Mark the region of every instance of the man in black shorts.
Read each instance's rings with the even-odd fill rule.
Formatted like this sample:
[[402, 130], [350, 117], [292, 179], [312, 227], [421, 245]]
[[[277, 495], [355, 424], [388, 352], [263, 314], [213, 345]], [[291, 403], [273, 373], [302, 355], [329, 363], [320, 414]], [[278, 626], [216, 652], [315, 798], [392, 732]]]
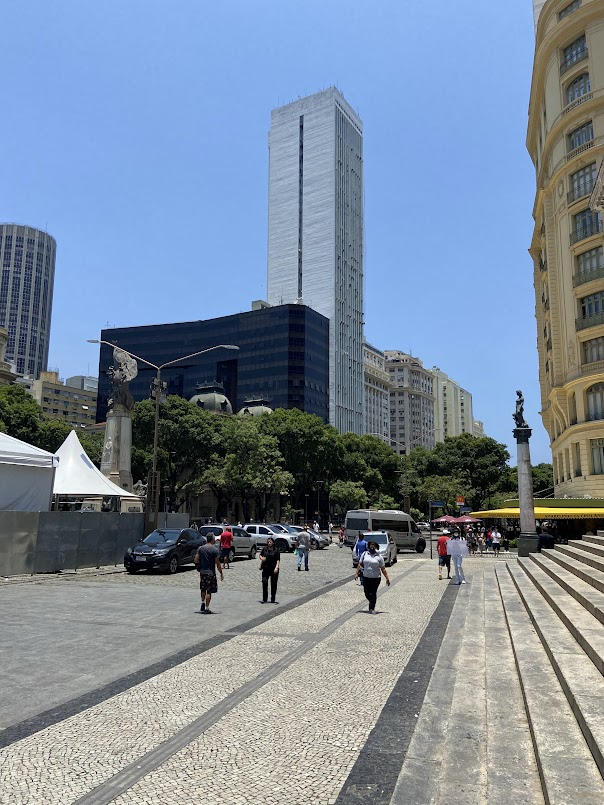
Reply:
[[207, 614], [212, 614], [212, 610], [209, 609], [212, 594], [217, 592], [218, 587], [217, 583], [216, 568], [220, 574], [221, 581], [225, 581], [220, 560], [220, 553], [218, 549], [215, 545], [215, 534], [207, 534], [207, 543], [199, 547], [195, 556], [194, 561], [200, 574], [200, 580], [201, 602], [200, 612]]

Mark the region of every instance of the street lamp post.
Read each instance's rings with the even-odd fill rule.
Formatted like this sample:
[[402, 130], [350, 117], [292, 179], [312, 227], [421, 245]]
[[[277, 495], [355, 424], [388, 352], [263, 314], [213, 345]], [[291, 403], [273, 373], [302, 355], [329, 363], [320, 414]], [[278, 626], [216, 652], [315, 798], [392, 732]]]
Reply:
[[[147, 500], [145, 522], [145, 531], [147, 535], [149, 527], [156, 528], [159, 505], [159, 476], [157, 472], [158, 444], [159, 422], [161, 391], [161, 370], [180, 362], [218, 349], [239, 350], [239, 346], [219, 344], [178, 358], [159, 365], [153, 363], [119, 346], [120, 349], [133, 358], [155, 369], [157, 373], [153, 383], [155, 396], [155, 412], [152, 469], [150, 473], [147, 494]], [[118, 346], [105, 340], [88, 339], [88, 343], [104, 344], [112, 348]]]
[[317, 523], [320, 523], [320, 484], [324, 484], [326, 480], [318, 480], [314, 482], [317, 486]]
[[307, 513], [308, 507], [308, 501], [309, 495], [307, 492], [305, 495], [305, 517], [304, 526], [306, 527], [308, 523], [308, 517]]

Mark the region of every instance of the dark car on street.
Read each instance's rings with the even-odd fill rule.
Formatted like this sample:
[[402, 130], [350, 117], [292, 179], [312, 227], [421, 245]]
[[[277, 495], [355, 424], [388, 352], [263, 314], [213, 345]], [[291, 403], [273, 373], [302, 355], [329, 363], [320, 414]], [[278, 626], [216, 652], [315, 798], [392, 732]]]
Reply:
[[141, 569], [160, 568], [171, 574], [176, 573], [181, 565], [193, 563], [197, 548], [207, 542], [206, 537], [200, 534], [197, 530], [188, 528], [182, 529], [158, 528], [134, 546], [128, 549], [124, 557], [124, 566], [129, 573], [134, 573]]

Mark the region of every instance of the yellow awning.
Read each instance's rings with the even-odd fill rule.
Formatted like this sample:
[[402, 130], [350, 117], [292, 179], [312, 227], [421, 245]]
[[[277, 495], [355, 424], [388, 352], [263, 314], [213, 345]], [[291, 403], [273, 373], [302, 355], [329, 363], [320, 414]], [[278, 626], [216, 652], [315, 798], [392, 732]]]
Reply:
[[[534, 510], [535, 516], [539, 520], [562, 519], [600, 519], [604, 520], [604, 508], [561, 508], [536, 506]], [[471, 512], [470, 516], [483, 519], [490, 518], [519, 518], [519, 508], [512, 507], [485, 511]]]

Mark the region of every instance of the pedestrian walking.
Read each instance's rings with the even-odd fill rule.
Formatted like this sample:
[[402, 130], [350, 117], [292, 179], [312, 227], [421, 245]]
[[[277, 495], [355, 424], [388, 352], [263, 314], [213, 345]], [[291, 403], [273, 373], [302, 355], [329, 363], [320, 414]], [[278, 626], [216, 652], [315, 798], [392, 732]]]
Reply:
[[268, 588], [270, 579], [271, 597], [271, 603], [277, 604], [276, 598], [280, 561], [280, 552], [276, 549], [273, 537], [268, 537], [266, 546], [262, 548], [260, 555], [260, 566], [262, 573], [262, 599], [261, 603], [267, 603], [268, 599]]
[[330, 521], [328, 525], [329, 537], [330, 544], [332, 544], [333, 540], [333, 523]]
[[504, 551], [504, 553], [509, 553], [509, 547], [510, 541], [508, 533], [506, 533], [503, 537], [501, 541], [501, 545]]
[[[362, 555], [368, 548], [368, 544], [361, 532], [353, 549], [353, 550], [356, 555], [357, 559], [357, 566], [360, 566], [360, 559]], [[359, 583], [361, 586], [363, 585], [364, 575], [361, 569], [361, 572], [356, 574], [354, 578], [360, 577]]]
[[492, 532], [490, 528], [486, 533], [486, 553], [489, 553], [492, 546]]
[[483, 533], [478, 534], [478, 547], [480, 556], [482, 557], [483, 555], [484, 550], [485, 546], [485, 538]]
[[215, 534], [208, 534], [206, 544], [200, 546], [197, 550], [194, 561], [200, 574], [200, 584], [201, 602], [200, 613], [213, 614], [210, 605], [212, 594], [216, 593], [218, 589], [216, 571], [218, 570], [221, 580], [224, 581], [219, 551], [215, 544]]
[[355, 576], [355, 580], [362, 572], [363, 576], [363, 585], [365, 597], [368, 601], [368, 613], [375, 614], [376, 601], [378, 588], [381, 582], [381, 574], [385, 577], [387, 586], [390, 586], [390, 581], [385, 566], [384, 558], [379, 554], [379, 546], [377, 542], [370, 540], [367, 549], [363, 553], [360, 559]]
[[313, 525], [313, 529], [315, 533], [319, 533], [320, 527], [318, 521], [314, 521]]
[[340, 548], [344, 547], [345, 534], [345, 530], [344, 525], [342, 525], [339, 530], [338, 538], [339, 542], [339, 546]]
[[297, 570], [301, 571], [302, 562], [304, 559], [304, 567], [305, 571], [309, 571], [309, 564], [308, 566], [309, 559], [310, 541], [308, 533], [303, 531], [298, 534], [298, 543], [297, 547], [298, 553]]
[[229, 526], [225, 526], [220, 536], [220, 540], [222, 563], [224, 568], [230, 569], [230, 563], [229, 558], [233, 543], [233, 534]]
[[450, 533], [448, 529], [443, 529], [442, 534], [437, 540], [438, 567], [439, 577], [438, 575], [439, 580], [442, 580], [442, 575], [443, 567], [447, 567], [447, 579], [451, 578], [450, 568], [451, 562], [451, 558], [447, 552], [447, 544], [450, 540]]
[[451, 539], [447, 544], [447, 551], [452, 560], [455, 571], [455, 585], [466, 584], [465, 576], [463, 571], [462, 564], [463, 558], [468, 555], [467, 543], [465, 539], [461, 539], [458, 532], [454, 532]]
[[500, 553], [501, 535], [496, 526], [491, 533], [492, 546], [495, 558], [498, 558]]

